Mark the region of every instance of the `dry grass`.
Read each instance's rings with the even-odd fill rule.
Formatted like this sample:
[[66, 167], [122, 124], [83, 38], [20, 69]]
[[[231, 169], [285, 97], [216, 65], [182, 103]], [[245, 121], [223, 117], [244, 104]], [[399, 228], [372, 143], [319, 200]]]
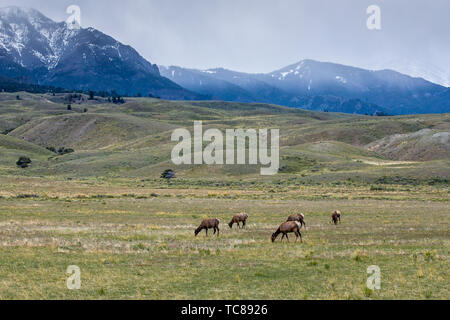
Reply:
[[[5, 299], [291, 299], [449, 299], [449, 229], [450, 225], [447, 188], [435, 189], [434, 200], [415, 200], [414, 192], [402, 191], [400, 186], [385, 192], [388, 196], [384, 199], [376, 198], [377, 193], [364, 188], [342, 189], [350, 198], [320, 198], [325, 194], [338, 194], [340, 189], [315, 186], [308, 191], [311, 200], [302, 197], [306, 189], [289, 191], [299, 197], [257, 190], [244, 190], [145, 189], [146, 199], [119, 195], [135, 193], [135, 189], [122, 186], [111, 187], [109, 193], [118, 197], [92, 197], [105, 191], [101, 185], [87, 188], [78, 183], [85, 197], [78, 197], [62, 188], [57, 198], [45, 197], [56, 187], [53, 182], [33, 179], [29, 192], [39, 193], [39, 198], [18, 199], [12, 190], [9, 196], [0, 200], [0, 298]], [[270, 235], [289, 214], [299, 211], [306, 212], [307, 230], [303, 232], [304, 243], [269, 243]], [[218, 217], [222, 222], [221, 238], [200, 236], [194, 239], [193, 231], [203, 217]], [[367, 267], [376, 264], [382, 269], [382, 290], [371, 292], [365, 289]], [[66, 267], [77, 264], [82, 270], [82, 290], [72, 292], [66, 288]], [[230, 230], [226, 224], [233, 214], [245, 210], [250, 216], [247, 230]], [[330, 212], [337, 208], [343, 212], [343, 223], [337, 227], [330, 224]], [[231, 199], [217, 197], [224, 192], [236, 195]], [[159, 197], [150, 197], [148, 192], [158, 192]], [[69, 189], [76, 187], [77, 182], [71, 182]], [[9, 180], [11, 188], [18, 181]], [[358, 199], [363, 192], [365, 199]], [[421, 188], [418, 193], [427, 194]]]

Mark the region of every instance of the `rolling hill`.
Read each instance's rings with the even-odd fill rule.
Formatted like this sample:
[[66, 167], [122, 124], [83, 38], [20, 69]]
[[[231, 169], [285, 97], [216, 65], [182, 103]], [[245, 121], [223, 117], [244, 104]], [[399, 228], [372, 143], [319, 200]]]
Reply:
[[368, 149], [388, 158], [395, 160], [406, 160], [419, 161], [439, 159], [444, 159], [450, 155], [450, 132], [445, 132], [429, 129], [425, 129], [412, 133], [391, 135], [367, 145]]
[[[302, 183], [347, 183], [352, 180], [361, 183], [373, 183], [384, 177], [406, 177], [420, 183], [438, 177], [449, 178], [449, 164], [450, 152], [448, 138], [450, 130], [450, 114], [385, 117], [371, 117], [338, 113], [322, 113], [267, 104], [252, 104], [215, 101], [169, 101], [145, 98], [133, 98], [121, 105], [116, 105], [100, 99], [90, 102], [87, 112], [83, 112], [83, 105], [68, 112], [66, 107], [64, 94], [24, 94], [21, 100], [15, 100], [15, 94], [0, 93], [0, 123], [7, 134], [0, 139], [1, 172], [22, 175], [79, 178], [95, 177], [151, 179], [158, 179], [161, 172], [168, 168], [174, 168], [181, 179], [267, 180], [294, 179]], [[223, 130], [230, 128], [280, 128], [280, 174], [268, 178], [259, 176], [259, 166], [174, 166], [170, 160], [171, 151], [175, 143], [170, 140], [173, 129], [182, 127], [192, 130], [193, 120], [202, 120], [206, 128], [217, 128]], [[15, 162], [22, 153], [33, 158], [33, 164], [25, 170], [16, 167]], [[46, 147], [72, 147], [76, 152], [64, 155], [49, 152]], [[405, 159], [415, 161], [404, 163]]]

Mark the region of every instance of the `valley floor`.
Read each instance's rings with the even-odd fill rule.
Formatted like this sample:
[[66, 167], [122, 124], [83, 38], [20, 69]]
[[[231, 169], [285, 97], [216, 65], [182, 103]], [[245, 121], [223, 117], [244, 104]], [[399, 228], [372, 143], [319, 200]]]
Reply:
[[[450, 247], [449, 186], [393, 186], [384, 190], [375, 190], [369, 186], [358, 187], [292, 186], [277, 190], [258, 188], [187, 188], [163, 185], [134, 185], [132, 181], [120, 182], [52, 181], [48, 179], [1, 176], [0, 182], [0, 299], [448, 299], [450, 295], [449, 251]], [[270, 243], [270, 236], [288, 215], [300, 211], [306, 214], [307, 230], [302, 230], [304, 243], [283, 242]], [[202, 233], [195, 239], [193, 232], [202, 219], [215, 216], [221, 220], [220, 238]], [[367, 268], [375, 264], [381, 268], [381, 290], [372, 291], [366, 288]], [[71, 264], [81, 268], [81, 290], [68, 290], [66, 270]], [[230, 229], [227, 225], [232, 215], [246, 211], [250, 215], [247, 230]], [[330, 214], [335, 208], [343, 212], [342, 225], [335, 226], [330, 223]]]

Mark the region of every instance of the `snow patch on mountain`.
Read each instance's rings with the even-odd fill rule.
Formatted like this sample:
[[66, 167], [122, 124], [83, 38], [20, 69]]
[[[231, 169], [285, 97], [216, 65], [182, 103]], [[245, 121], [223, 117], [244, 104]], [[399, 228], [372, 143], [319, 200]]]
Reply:
[[337, 81], [342, 83], [345, 84], [347, 83], [347, 81], [344, 77], [338, 76], [336, 76], [336, 79]]

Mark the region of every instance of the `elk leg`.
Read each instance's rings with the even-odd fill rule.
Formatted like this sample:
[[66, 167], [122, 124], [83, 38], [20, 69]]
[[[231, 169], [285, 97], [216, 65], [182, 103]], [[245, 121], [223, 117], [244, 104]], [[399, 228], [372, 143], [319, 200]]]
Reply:
[[216, 232], [216, 227], [214, 227], [214, 233], [213, 233], [215, 236]]
[[208, 228], [206, 228], [206, 238], [208, 235]]
[[285, 234], [283, 234], [281, 241], [282, 243], [285, 236]]
[[289, 239], [288, 234], [286, 234], [287, 241], [290, 242]]
[[219, 237], [220, 231], [219, 227], [217, 227], [217, 237]]

